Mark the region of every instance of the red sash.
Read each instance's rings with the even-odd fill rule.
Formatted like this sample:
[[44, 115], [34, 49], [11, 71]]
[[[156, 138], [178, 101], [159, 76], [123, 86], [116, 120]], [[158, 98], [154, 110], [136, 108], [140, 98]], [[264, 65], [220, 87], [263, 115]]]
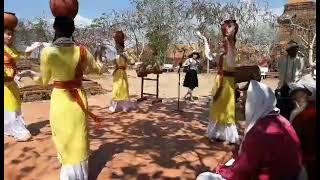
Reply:
[[68, 90], [68, 91], [73, 99], [74, 99], [84, 112], [88, 114], [96, 123], [96, 127], [98, 128], [101, 127], [101, 121], [103, 121], [85, 107], [85, 105], [81, 98], [81, 97], [77, 89], [82, 87], [83, 69], [84, 69], [83, 64], [84, 64], [84, 60], [86, 57], [86, 49], [82, 46], [80, 46], [80, 57], [79, 61], [75, 70], [75, 78], [74, 80], [66, 81], [54, 81], [53, 86], [55, 88], [60, 89], [64, 89]]

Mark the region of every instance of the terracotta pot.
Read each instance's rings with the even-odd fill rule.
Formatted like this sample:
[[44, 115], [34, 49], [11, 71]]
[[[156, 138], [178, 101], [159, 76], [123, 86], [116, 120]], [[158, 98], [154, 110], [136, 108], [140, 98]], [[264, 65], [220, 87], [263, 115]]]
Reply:
[[235, 72], [235, 81], [236, 83], [247, 82], [251, 80], [261, 81], [261, 74], [259, 66], [255, 65], [253, 66], [244, 66], [236, 67]]
[[53, 15], [53, 16], [57, 17], [58, 16], [66, 16], [75, 18], [78, 12], [79, 7], [78, 0], [50, 0], [50, 8]]
[[18, 23], [18, 19], [15, 15], [14, 13], [8, 12], [4, 12], [4, 28], [7, 29], [15, 29]]
[[148, 72], [147, 74], [146, 70], [144, 66], [141, 66], [137, 68], [136, 71], [138, 77], [143, 77], [147, 76]]

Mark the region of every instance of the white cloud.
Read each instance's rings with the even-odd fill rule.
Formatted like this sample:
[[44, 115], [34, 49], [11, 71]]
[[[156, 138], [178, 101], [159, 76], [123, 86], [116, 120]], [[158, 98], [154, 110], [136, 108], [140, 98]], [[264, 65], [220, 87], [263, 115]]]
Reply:
[[[78, 14], [75, 18], [74, 21], [75, 22], [75, 26], [81, 27], [88, 26], [92, 23], [92, 19], [84, 17]], [[54, 18], [52, 18], [47, 21], [52, 25], [54, 21]]]
[[277, 8], [272, 8], [271, 11], [272, 13], [278, 16], [282, 15], [284, 11], [284, 7], [281, 7]]
[[241, 1], [249, 4], [253, 2], [255, 0], [241, 0]]
[[75, 25], [78, 26], [87, 26], [91, 24], [92, 23], [92, 19], [87, 18], [80, 15], [77, 15], [74, 20], [75, 21]]

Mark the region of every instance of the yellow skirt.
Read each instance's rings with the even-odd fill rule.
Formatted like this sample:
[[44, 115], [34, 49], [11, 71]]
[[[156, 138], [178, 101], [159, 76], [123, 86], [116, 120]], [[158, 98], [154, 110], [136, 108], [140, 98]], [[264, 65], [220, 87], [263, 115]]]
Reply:
[[215, 78], [214, 87], [212, 93], [213, 97], [216, 92], [216, 91], [221, 85], [223, 86], [222, 91], [220, 95], [216, 101], [212, 102], [210, 112], [210, 119], [220, 124], [235, 124], [235, 82], [233, 77], [228, 77], [224, 76], [222, 84], [220, 81], [219, 75]]
[[13, 81], [12, 82], [8, 82], [4, 83], [4, 110], [9, 112], [13, 112], [20, 111], [21, 107], [21, 102], [19, 88], [17, 84]]
[[[62, 165], [73, 165], [78, 164], [82, 161], [87, 160], [89, 155], [89, 149], [88, 128], [87, 119], [86, 115], [76, 101], [73, 100], [67, 90], [61, 89], [54, 89], [51, 95], [50, 108], [50, 123], [52, 131], [52, 137], [56, 147], [58, 155], [59, 160]], [[83, 90], [77, 89], [86, 107], [88, 107], [86, 94]]]
[[129, 92], [128, 83], [127, 74], [125, 70], [119, 69], [113, 74], [113, 82], [112, 97], [112, 101], [128, 101], [129, 99]]

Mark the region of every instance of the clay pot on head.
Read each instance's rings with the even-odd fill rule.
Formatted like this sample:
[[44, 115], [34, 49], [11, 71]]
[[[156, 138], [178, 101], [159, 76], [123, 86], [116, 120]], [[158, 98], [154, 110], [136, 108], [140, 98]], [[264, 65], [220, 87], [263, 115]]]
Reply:
[[4, 29], [9, 29], [14, 30], [16, 27], [18, 23], [18, 19], [15, 15], [14, 13], [8, 12], [4, 12]]
[[79, 6], [78, 0], [50, 0], [50, 8], [53, 15], [54, 16], [56, 17], [61, 16], [65, 16], [75, 18], [78, 12]]

